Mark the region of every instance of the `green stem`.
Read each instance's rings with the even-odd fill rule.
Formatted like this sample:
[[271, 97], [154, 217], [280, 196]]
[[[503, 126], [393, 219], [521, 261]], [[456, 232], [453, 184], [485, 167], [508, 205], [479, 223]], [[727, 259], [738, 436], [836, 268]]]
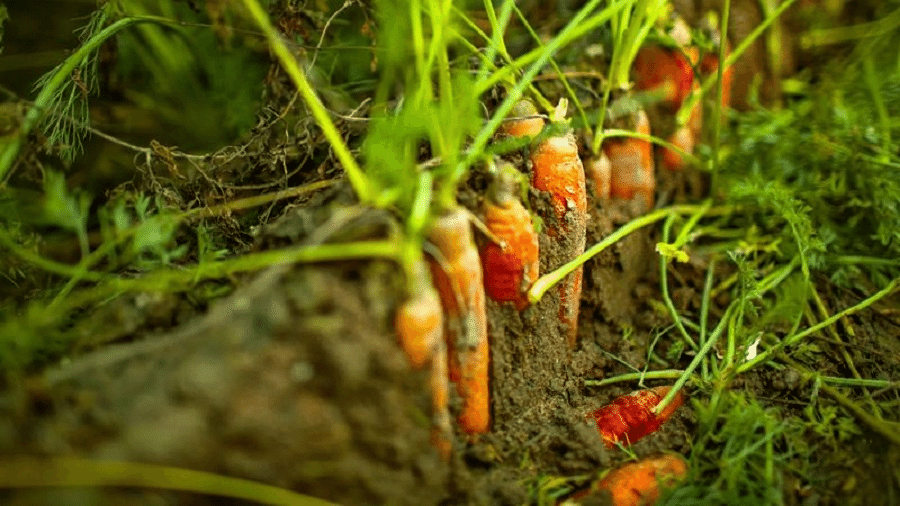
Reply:
[[651, 371], [635, 373], [630, 373], [619, 375], [614, 377], [601, 380], [584, 380], [584, 386], [601, 387], [616, 383], [657, 379], [676, 379], [683, 375], [684, 371], [680, 370], [662, 370], [660, 371]]
[[[682, 322], [682, 320], [669, 294], [667, 265], [668, 267], [669, 258], [660, 254], [659, 264], [660, 274], [660, 283], [662, 298], [672, 320], [686, 342], [695, 350], [697, 349], [697, 344], [687, 331]], [[666, 220], [663, 226], [662, 237], [662, 242], [667, 243], [673, 222], [676, 215], [670, 215]]]
[[668, 393], [660, 402], [653, 411], [657, 414], [661, 413], [671, 402], [682, 388], [699, 365], [712, 348], [724, 331], [736, 303], [731, 303], [719, 323], [703, 346], [688, 366], [682, 373]]
[[296, 493], [289, 490], [249, 480], [219, 475], [207, 472], [150, 464], [126, 462], [99, 461], [70, 457], [36, 458], [25, 457], [0, 460], [0, 488], [95, 487], [137, 487], [181, 491], [225, 497], [245, 501], [276, 505], [313, 506], [334, 506], [334, 504], [324, 500]]
[[327, 111], [310, 85], [297, 62], [296, 58], [288, 49], [260, 5], [257, 0], [244, 0], [244, 4], [258, 26], [264, 33], [272, 50], [289, 76], [297, 87], [313, 116], [343, 167], [352, 186], [360, 202], [364, 204], [371, 204], [374, 199], [371, 188], [367, 179], [361, 168], [357, 163], [331, 119]]
[[696, 212], [702, 206], [690, 205], [681, 205], [657, 210], [640, 217], [624, 225], [595, 245], [574, 259], [555, 270], [542, 276], [533, 284], [528, 293], [528, 299], [533, 304], [538, 302], [547, 291], [564, 278], [592, 258], [620, 240], [643, 227], [654, 223], [671, 215]]
[[855, 305], [831, 316], [817, 324], [810, 327], [803, 331], [787, 337], [779, 344], [760, 353], [753, 359], [738, 366], [736, 370], [737, 373], [745, 372], [761, 362], [769, 359], [771, 355], [783, 348], [794, 344], [806, 337], [834, 323], [844, 317], [862, 310], [894, 292], [900, 284], [900, 277], [891, 281], [886, 287]]
[[717, 92], [714, 107], [714, 120], [712, 165], [712, 178], [711, 187], [716, 188], [716, 182], [720, 161], [720, 138], [722, 107], [722, 103], [724, 88], [723, 74], [726, 67], [720, 63], [725, 61], [725, 52], [727, 44], [727, 37], [730, 19], [730, 0], [725, 0], [722, 12], [722, 24], [720, 32], [720, 41], [718, 51], [718, 63], [716, 76]]
[[129, 26], [140, 23], [146, 23], [171, 24], [171, 20], [153, 16], [124, 18], [112, 24], [91, 37], [70, 56], [54, 70], [54, 73], [42, 88], [22, 122], [17, 133], [3, 143], [0, 153], [0, 189], [5, 185], [4, 181], [18, 155], [24, 140], [47, 112], [47, 107], [53, 97], [64, 84], [74, 70], [81, 65], [102, 44], [119, 31]]

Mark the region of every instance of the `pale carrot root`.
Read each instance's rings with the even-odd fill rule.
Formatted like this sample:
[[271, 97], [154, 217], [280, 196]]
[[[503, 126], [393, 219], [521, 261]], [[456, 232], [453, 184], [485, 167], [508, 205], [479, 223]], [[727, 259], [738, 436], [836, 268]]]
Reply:
[[[653, 207], [656, 183], [652, 153], [652, 146], [649, 141], [633, 137], [607, 139], [604, 143], [603, 149], [610, 161], [612, 174], [610, 190], [612, 196], [626, 200], [630, 200], [636, 196], [640, 197], [648, 209]], [[650, 135], [649, 119], [644, 111], [638, 111], [635, 116], [635, 132]]]
[[418, 294], [414, 294], [398, 308], [395, 319], [395, 328], [401, 344], [412, 366], [416, 368], [422, 368], [429, 362], [437, 344], [443, 340], [443, 317], [441, 304], [437, 291], [431, 286], [427, 280], [423, 280], [424, 285]]
[[607, 155], [601, 149], [599, 154], [590, 158], [585, 165], [586, 177], [590, 177], [594, 184], [594, 195], [597, 200], [609, 200], [611, 193], [611, 163]]
[[[539, 241], [531, 220], [531, 215], [524, 207], [515, 195], [516, 183], [511, 180], [512, 176], [501, 170], [491, 188], [485, 203], [484, 221], [486, 226], [504, 244], [487, 243], [481, 251], [484, 274], [485, 289], [488, 296], [497, 302], [512, 302], [520, 312], [529, 305], [526, 293], [539, 274]], [[508, 163], [505, 168], [515, 171]]]
[[468, 215], [463, 209], [459, 208], [438, 218], [428, 238], [440, 253], [446, 263], [432, 262], [432, 274], [446, 312], [446, 339], [449, 357], [449, 378], [455, 383], [463, 404], [459, 420], [461, 426], [468, 433], [481, 433], [489, 431], [490, 417], [490, 405], [488, 379], [488, 367], [489, 355], [485, 293], [483, 283], [481, 263], [473, 238]]
[[449, 460], [452, 450], [452, 430], [449, 411], [449, 384], [447, 366], [447, 350], [446, 345], [443, 341], [439, 341], [432, 356], [430, 376], [430, 387], [432, 395], [432, 417], [431, 440], [432, 444], [444, 460]]
[[[693, 154], [694, 146], [694, 133], [690, 126], [686, 125], [678, 128], [667, 141], [689, 154]], [[681, 171], [686, 167], [687, 163], [685, 156], [674, 150], [665, 147], [662, 151], [662, 160], [664, 168], [670, 171], [677, 172]]]
[[[570, 132], [565, 135], [550, 138], [541, 143], [532, 154], [532, 188], [551, 193], [557, 225], [548, 227], [548, 234], [560, 242], [565, 251], [563, 262], [568, 262], [584, 252], [586, 237], [587, 201], [585, 171], [578, 153], [576, 142], [573, 134]], [[577, 341], [578, 319], [582, 286], [582, 267], [579, 267], [560, 282], [559, 289], [560, 305], [558, 316], [565, 336], [570, 347], [574, 347]]]

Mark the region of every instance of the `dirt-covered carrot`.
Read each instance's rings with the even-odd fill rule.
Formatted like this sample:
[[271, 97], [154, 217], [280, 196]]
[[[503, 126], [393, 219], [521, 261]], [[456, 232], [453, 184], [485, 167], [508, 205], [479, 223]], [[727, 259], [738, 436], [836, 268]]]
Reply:
[[[653, 205], [656, 185], [652, 148], [650, 141], [633, 137], [617, 137], [608, 139], [603, 144], [603, 149], [611, 164], [611, 177], [610, 191], [612, 196], [628, 200], [638, 195], [649, 210]], [[647, 114], [641, 110], [634, 114], [634, 130], [639, 134], [650, 135], [650, 126]]]
[[604, 492], [609, 494], [612, 506], [652, 506], [659, 498], [662, 488], [671, 488], [687, 475], [688, 468], [683, 458], [672, 454], [663, 454], [646, 458], [640, 461], [628, 463], [610, 472], [600, 480], [594, 483], [590, 489], [577, 495], [573, 499], [581, 499], [592, 496], [598, 496]]
[[503, 244], [489, 242], [481, 249], [485, 289], [488, 296], [499, 302], [512, 302], [520, 312], [529, 304], [526, 295], [528, 289], [539, 274], [539, 252], [538, 237], [531, 220], [531, 216], [516, 196], [520, 174], [510, 163], [499, 163], [497, 174], [488, 192], [485, 203], [484, 220], [486, 226]]
[[[532, 165], [532, 187], [551, 194], [554, 211], [553, 219], [548, 220], [548, 235], [559, 244], [562, 262], [568, 262], [584, 252], [586, 236], [587, 204], [585, 173], [578, 151], [574, 134], [571, 131], [548, 138], [535, 147], [531, 155]], [[576, 343], [578, 316], [580, 307], [583, 271], [580, 267], [561, 282], [559, 288], [560, 303], [559, 318], [570, 346], [574, 347]], [[562, 121], [565, 114], [565, 103], [562, 101], [555, 114], [555, 121]]]
[[684, 401], [686, 397], [680, 391], [671, 403], [658, 415], [654, 411], [656, 407], [669, 391], [671, 387], [665, 386], [636, 391], [617, 398], [589, 415], [594, 421], [607, 447], [612, 448], [618, 443], [630, 444], [658, 430]]
[[407, 300], [401, 304], [396, 313], [395, 320], [395, 328], [401, 344], [412, 366], [416, 368], [423, 368], [430, 360], [438, 343], [443, 341], [443, 311], [438, 293], [433, 287], [426, 267], [422, 265], [415, 274], [415, 278], [411, 283], [414, 287], [413, 292]]
[[437, 218], [429, 235], [429, 239], [441, 257], [431, 263], [433, 279], [440, 295], [445, 312], [446, 330], [449, 357], [450, 379], [456, 383], [458, 392], [463, 402], [459, 423], [468, 434], [488, 432], [490, 420], [490, 405], [488, 379], [488, 369], [489, 355], [485, 298], [480, 257], [473, 239], [468, 213], [463, 208], [457, 208]]
[[509, 114], [509, 118], [501, 125], [500, 131], [508, 135], [515, 137], [529, 137], [534, 138], [540, 133], [544, 125], [544, 119], [538, 116], [538, 112], [532, 103], [527, 100], [521, 100], [515, 104]]

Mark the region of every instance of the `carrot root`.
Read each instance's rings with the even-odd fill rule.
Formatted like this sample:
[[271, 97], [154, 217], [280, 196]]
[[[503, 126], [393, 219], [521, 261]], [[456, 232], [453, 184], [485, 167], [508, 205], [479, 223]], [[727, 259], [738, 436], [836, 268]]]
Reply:
[[679, 391], [678, 395], [658, 416], [654, 411], [656, 407], [672, 387], [664, 386], [650, 389], [636, 391], [619, 397], [589, 415], [594, 421], [607, 447], [612, 449], [617, 443], [631, 444], [648, 435], [658, 430], [684, 402], [686, 396]]
[[485, 205], [485, 226], [504, 244], [487, 243], [481, 252], [484, 274], [485, 289], [488, 296], [497, 302], [512, 302], [520, 312], [529, 304], [526, 294], [532, 283], [539, 277], [539, 251], [538, 236], [533, 227], [530, 214], [515, 196], [516, 181], [514, 174], [518, 174], [510, 164], [502, 165], [500, 171], [489, 192]]
[[679, 456], [671, 454], [662, 454], [626, 464], [610, 472], [600, 480], [594, 483], [590, 489], [577, 495], [574, 499], [581, 499], [591, 496], [598, 496], [606, 491], [611, 497], [613, 506], [652, 506], [659, 498], [662, 488], [672, 488], [687, 475], [688, 469], [686, 462]]
[[[612, 196], [626, 200], [630, 200], [636, 196], [640, 197], [648, 209], [652, 208], [656, 184], [651, 142], [633, 137], [609, 139], [604, 142], [603, 149], [610, 161], [612, 174], [610, 190]], [[639, 111], [635, 117], [635, 131], [646, 135], [650, 134], [649, 120], [645, 112]]]
[[460, 208], [438, 217], [428, 238], [440, 253], [443, 263], [431, 262], [432, 274], [446, 313], [446, 338], [449, 356], [449, 377], [455, 384], [463, 403], [458, 422], [467, 433], [481, 433], [489, 431], [490, 417], [490, 403], [488, 385], [488, 367], [489, 355], [485, 301], [481, 262], [472, 235], [468, 214]]
[[440, 300], [436, 290], [430, 286], [429, 282], [424, 282], [420, 293], [407, 300], [398, 308], [395, 319], [395, 328], [401, 344], [413, 368], [422, 368], [429, 362], [438, 343], [442, 341], [443, 323], [443, 316]]

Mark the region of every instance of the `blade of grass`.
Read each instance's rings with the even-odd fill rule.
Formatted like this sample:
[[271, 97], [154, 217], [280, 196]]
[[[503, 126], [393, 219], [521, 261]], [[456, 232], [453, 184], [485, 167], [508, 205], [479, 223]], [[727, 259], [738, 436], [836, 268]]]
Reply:
[[281, 488], [249, 480], [181, 468], [139, 463], [99, 461], [70, 457], [48, 458], [22, 458], [0, 460], [0, 488], [67, 487], [137, 487], [189, 492], [276, 505], [315, 506], [334, 506], [334, 503]]

